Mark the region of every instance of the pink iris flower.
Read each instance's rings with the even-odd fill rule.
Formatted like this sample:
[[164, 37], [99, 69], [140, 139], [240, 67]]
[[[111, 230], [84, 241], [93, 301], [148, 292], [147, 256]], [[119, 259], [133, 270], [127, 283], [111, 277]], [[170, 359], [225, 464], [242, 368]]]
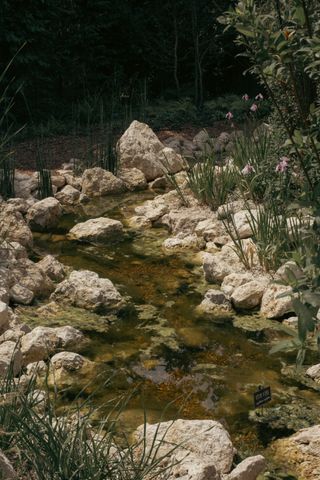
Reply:
[[244, 175], [248, 175], [255, 172], [255, 171], [254, 167], [250, 164], [249, 163], [245, 165], [245, 166], [241, 171], [242, 174]]
[[287, 157], [284, 156], [280, 158], [280, 162], [277, 165], [275, 169], [276, 172], [278, 173], [282, 173], [287, 171], [289, 164], [290, 159]]
[[242, 98], [244, 101], [248, 101], [249, 99], [249, 95], [248, 94], [244, 94], [242, 97]]
[[253, 112], [256, 112], [258, 109], [258, 105], [255, 103], [253, 103], [251, 107], [250, 106], [250, 110]]
[[264, 98], [262, 94], [260, 93], [254, 98], [257, 100], [263, 100]]
[[232, 120], [233, 119], [233, 115], [232, 112], [229, 111], [226, 115], [227, 120]]

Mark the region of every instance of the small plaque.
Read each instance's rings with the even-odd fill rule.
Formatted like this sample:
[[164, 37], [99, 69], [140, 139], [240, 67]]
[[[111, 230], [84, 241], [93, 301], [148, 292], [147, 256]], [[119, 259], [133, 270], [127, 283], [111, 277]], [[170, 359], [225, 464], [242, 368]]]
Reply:
[[262, 387], [262, 386], [255, 392], [254, 393], [254, 404], [255, 408], [257, 408], [272, 400], [271, 391], [271, 387]]

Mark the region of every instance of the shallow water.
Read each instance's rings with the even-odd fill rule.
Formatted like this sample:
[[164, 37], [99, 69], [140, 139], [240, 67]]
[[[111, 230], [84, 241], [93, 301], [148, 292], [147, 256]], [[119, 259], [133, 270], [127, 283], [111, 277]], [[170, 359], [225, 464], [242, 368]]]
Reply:
[[[169, 235], [164, 229], [153, 229], [141, 232], [128, 230], [125, 240], [117, 244], [95, 246], [66, 241], [64, 234], [73, 224], [88, 217], [107, 216], [123, 220], [132, 215], [134, 206], [151, 195], [141, 194], [120, 197], [112, 200], [105, 199], [92, 203], [76, 215], [66, 216], [56, 232], [49, 234], [35, 234], [35, 248], [39, 255], [49, 252], [58, 256], [60, 261], [75, 268], [89, 269], [113, 281], [123, 295], [129, 297], [134, 307], [119, 318], [106, 320], [104, 328], [95, 328], [96, 317], [78, 319], [91, 341], [82, 353], [100, 363], [97, 375], [88, 391], [98, 389], [96, 400], [102, 408], [108, 409], [107, 401], [130, 391], [133, 395], [121, 415], [125, 430], [129, 432], [143, 422], [145, 408], [150, 422], [179, 417], [190, 418], [204, 418], [221, 420], [227, 427], [239, 452], [246, 455], [256, 452], [269, 453], [264, 450], [271, 433], [261, 430], [248, 420], [248, 413], [253, 407], [253, 393], [259, 385], [271, 385], [273, 394], [273, 405], [298, 396], [318, 403], [318, 395], [305, 391], [298, 391], [297, 387], [284, 384], [280, 374], [281, 358], [268, 355], [270, 345], [262, 338], [246, 334], [232, 325], [232, 318], [206, 318], [197, 314], [195, 308], [201, 301], [203, 294], [207, 289], [200, 266], [194, 263], [194, 255], [165, 255], [161, 248], [162, 241]], [[70, 318], [66, 316], [66, 323], [70, 323]], [[106, 387], [104, 382], [111, 377]], [[56, 321], [51, 318], [50, 325]]]

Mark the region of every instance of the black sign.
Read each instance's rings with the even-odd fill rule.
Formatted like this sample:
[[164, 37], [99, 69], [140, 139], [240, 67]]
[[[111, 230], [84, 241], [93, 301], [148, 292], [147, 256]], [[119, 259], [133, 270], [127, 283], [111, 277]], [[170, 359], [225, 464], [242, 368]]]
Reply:
[[271, 387], [264, 387], [260, 386], [258, 390], [255, 392], [254, 393], [254, 404], [255, 408], [257, 408], [263, 405], [271, 400]]

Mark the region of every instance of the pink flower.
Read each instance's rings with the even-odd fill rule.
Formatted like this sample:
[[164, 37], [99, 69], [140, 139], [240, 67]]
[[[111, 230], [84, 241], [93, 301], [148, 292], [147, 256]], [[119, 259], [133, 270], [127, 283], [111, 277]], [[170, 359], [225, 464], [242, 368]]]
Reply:
[[248, 175], [255, 172], [255, 170], [253, 166], [249, 163], [247, 164], [246, 164], [244, 168], [241, 171], [242, 174], [244, 175]]
[[253, 112], [256, 112], [258, 109], [258, 105], [255, 103], [253, 103], [251, 107], [250, 106], [250, 110]]
[[277, 173], [281, 173], [285, 172], [288, 168], [290, 159], [287, 157], [284, 156], [280, 158], [280, 162], [277, 165], [275, 169], [275, 170]]
[[233, 115], [232, 112], [229, 111], [226, 115], [227, 120], [229, 120], [229, 121], [233, 119]]
[[264, 98], [262, 94], [260, 93], [254, 98], [257, 100], [263, 100]]
[[248, 101], [249, 99], [249, 95], [248, 94], [244, 94], [242, 97], [242, 98], [244, 101]]

